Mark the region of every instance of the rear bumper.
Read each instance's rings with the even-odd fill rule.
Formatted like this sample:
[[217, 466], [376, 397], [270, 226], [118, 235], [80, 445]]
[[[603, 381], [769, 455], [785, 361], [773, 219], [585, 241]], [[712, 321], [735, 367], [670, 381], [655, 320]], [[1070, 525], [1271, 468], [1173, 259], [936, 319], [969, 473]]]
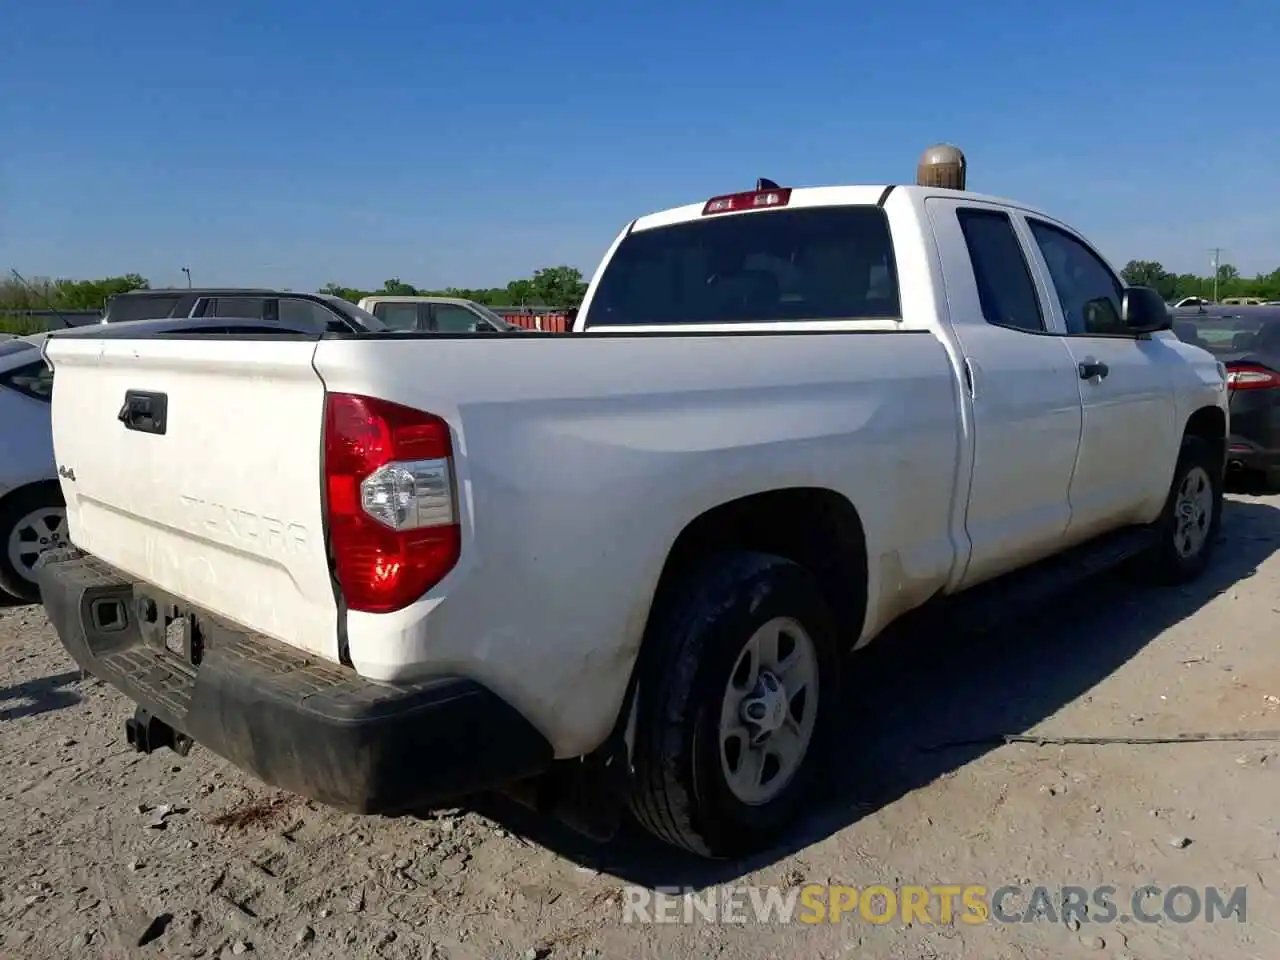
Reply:
[[160, 720], [269, 784], [354, 813], [396, 813], [513, 781], [545, 770], [553, 759], [550, 744], [513, 708], [481, 685], [460, 677], [441, 677], [406, 686], [377, 683], [260, 635], [248, 633], [198, 611], [190, 611], [204, 646], [196, 666], [144, 637], [158, 633], [139, 612], [150, 590], [91, 556], [70, 550], [47, 553], [37, 573], [44, 606], [64, 646], [80, 667], [112, 685]]
[[1227, 456], [1228, 466], [1261, 472], [1273, 477], [1280, 476], [1280, 449], [1267, 449], [1245, 438], [1233, 435], [1229, 438]]
[[1275, 390], [1233, 391], [1230, 402], [1230, 422], [1231, 434], [1228, 440], [1228, 464], [1275, 475], [1280, 469], [1280, 404]]

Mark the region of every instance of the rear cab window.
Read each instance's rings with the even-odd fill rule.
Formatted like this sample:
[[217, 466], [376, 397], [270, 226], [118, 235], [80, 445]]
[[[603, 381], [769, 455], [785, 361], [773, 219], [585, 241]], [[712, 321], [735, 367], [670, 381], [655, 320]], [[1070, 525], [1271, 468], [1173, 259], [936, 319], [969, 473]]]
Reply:
[[587, 309], [584, 327], [684, 324], [712, 324], [818, 320], [901, 319], [901, 310], [897, 271], [886, 211], [872, 204], [792, 208], [708, 217], [632, 232], [621, 241], [606, 266]]

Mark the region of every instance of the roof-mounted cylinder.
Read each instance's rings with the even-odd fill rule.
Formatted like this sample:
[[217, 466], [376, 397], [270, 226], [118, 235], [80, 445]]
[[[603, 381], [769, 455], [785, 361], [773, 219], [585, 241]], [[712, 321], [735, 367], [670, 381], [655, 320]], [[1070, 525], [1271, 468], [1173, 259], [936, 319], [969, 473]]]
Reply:
[[966, 160], [962, 151], [952, 144], [943, 143], [932, 146], [925, 150], [918, 161], [916, 184], [920, 186], [960, 190], [966, 190]]

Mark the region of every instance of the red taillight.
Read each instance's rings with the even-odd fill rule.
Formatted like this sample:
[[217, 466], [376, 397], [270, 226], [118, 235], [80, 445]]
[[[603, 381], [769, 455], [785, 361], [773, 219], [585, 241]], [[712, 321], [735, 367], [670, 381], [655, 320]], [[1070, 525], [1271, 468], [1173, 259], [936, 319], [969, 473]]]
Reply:
[[1280, 387], [1280, 374], [1263, 365], [1257, 364], [1233, 364], [1227, 366], [1227, 383], [1229, 390], [1236, 391], [1263, 389], [1270, 389]]
[[328, 526], [336, 576], [350, 610], [378, 613], [397, 610], [420, 598], [456, 565], [460, 552], [460, 534], [454, 492], [451, 437], [448, 424], [437, 416], [383, 400], [348, 394], [331, 394], [327, 397], [324, 458]]
[[791, 188], [772, 189], [744, 192], [712, 198], [704, 205], [703, 215], [787, 206], [791, 195]]

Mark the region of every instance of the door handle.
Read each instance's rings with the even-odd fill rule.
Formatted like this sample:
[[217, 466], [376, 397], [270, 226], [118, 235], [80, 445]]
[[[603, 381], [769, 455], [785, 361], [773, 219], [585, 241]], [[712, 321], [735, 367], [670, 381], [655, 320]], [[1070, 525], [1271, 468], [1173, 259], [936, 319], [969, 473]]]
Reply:
[[162, 435], [166, 433], [167, 398], [166, 394], [141, 391], [128, 390], [117, 418], [127, 429], [142, 432]]
[[1079, 376], [1083, 380], [1090, 380], [1095, 378], [1102, 379], [1106, 378], [1109, 373], [1109, 369], [1108, 365], [1100, 361], [1087, 361], [1078, 363]]

